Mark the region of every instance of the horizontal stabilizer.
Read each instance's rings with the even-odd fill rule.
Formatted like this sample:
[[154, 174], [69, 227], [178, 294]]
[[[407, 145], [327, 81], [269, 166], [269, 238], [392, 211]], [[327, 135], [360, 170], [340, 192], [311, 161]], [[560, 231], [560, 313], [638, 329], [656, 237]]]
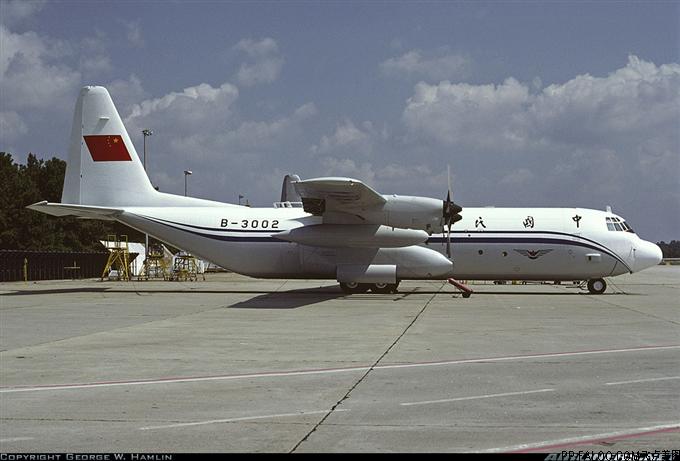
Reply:
[[42, 201], [37, 203], [27, 206], [28, 209], [59, 217], [70, 216], [93, 219], [111, 220], [115, 220], [117, 215], [123, 212], [122, 209], [84, 205], [53, 203]]

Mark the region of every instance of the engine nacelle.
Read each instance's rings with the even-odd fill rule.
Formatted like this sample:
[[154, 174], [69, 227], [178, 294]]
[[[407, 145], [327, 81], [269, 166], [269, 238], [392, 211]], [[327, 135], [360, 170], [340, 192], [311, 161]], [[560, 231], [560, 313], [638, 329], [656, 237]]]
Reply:
[[410, 279], [444, 279], [452, 275], [453, 269], [453, 263], [447, 257], [432, 249], [421, 246], [410, 246], [399, 248], [362, 249], [344, 249], [335, 254], [334, 271], [340, 282], [383, 283], [393, 283], [397, 280]]
[[342, 264], [337, 266], [336, 280], [342, 283], [356, 282], [361, 283], [386, 283], [393, 284], [397, 282], [397, 265], [375, 264], [366, 265], [348, 264]]
[[383, 195], [386, 201], [382, 208], [377, 210], [366, 210], [362, 214], [366, 221], [375, 224], [382, 224], [387, 226], [411, 229], [417, 229], [425, 231], [429, 234], [443, 232], [443, 219], [442, 210], [443, 204], [442, 200], [425, 197], [411, 196], [387, 195]]

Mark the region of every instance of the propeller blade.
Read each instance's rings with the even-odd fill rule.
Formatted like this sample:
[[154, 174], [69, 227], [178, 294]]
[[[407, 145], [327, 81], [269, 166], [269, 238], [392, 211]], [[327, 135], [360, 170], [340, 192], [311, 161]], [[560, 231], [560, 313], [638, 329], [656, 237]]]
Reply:
[[[451, 181], [450, 166], [448, 163], [447, 165], [447, 170], [448, 186], [448, 190], [449, 194], [450, 194], [452, 190]], [[448, 195], [447, 196], [448, 198]]]
[[447, 256], [450, 260], [451, 256], [450, 239], [451, 231], [451, 224], [449, 221], [448, 228], [448, 229], [446, 241], [446, 250]]
[[446, 253], [448, 258], [451, 259], [451, 228], [454, 223], [462, 219], [462, 218], [458, 213], [463, 209], [452, 201], [452, 189], [451, 182], [450, 165], [447, 165], [447, 169], [448, 189], [446, 198], [443, 202], [442, 219], [444, 225], [447, 226], [446, 234]]

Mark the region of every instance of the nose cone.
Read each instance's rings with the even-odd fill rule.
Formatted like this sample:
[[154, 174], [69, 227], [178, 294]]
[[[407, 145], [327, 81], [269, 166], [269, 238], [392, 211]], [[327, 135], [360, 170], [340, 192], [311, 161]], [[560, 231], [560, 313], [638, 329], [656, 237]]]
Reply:
[[634, 272], [636, 272], [659, 264], [662, 259], [662, 251], [656, 244], [646, 241], [641, 241], [636, 247], [635, 253]]

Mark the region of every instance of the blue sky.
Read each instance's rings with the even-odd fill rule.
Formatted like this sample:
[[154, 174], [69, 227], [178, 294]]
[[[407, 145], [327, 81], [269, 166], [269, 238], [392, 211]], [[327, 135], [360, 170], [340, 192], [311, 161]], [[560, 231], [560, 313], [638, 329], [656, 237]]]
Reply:
[[141, 128], [154, 129], [149, 145], [150, 177], [164, 192], [183, 193], [183, 169], [192, 169], [189, 188], [191, 195], [234, 202], [240, 193], [260, 207], [276, 200], [284, 173], [298, 173], [304, 178], [333, 175], [361, 178], [383, 193], [445, 196], [447, 163], [452, 165], [456, 197], [464, 206], [577, 206], [603, 209], [607, 204], [630, 221], [642, 236], [656, 241], [680, 238], [680, 3], [672, 2], [79, 2], [1, 1], [0, 147], [22, 162], [29, 151], [44, 157], [65, 156], [75, 98], [81, 85], [107, 85], [141, 154]]

